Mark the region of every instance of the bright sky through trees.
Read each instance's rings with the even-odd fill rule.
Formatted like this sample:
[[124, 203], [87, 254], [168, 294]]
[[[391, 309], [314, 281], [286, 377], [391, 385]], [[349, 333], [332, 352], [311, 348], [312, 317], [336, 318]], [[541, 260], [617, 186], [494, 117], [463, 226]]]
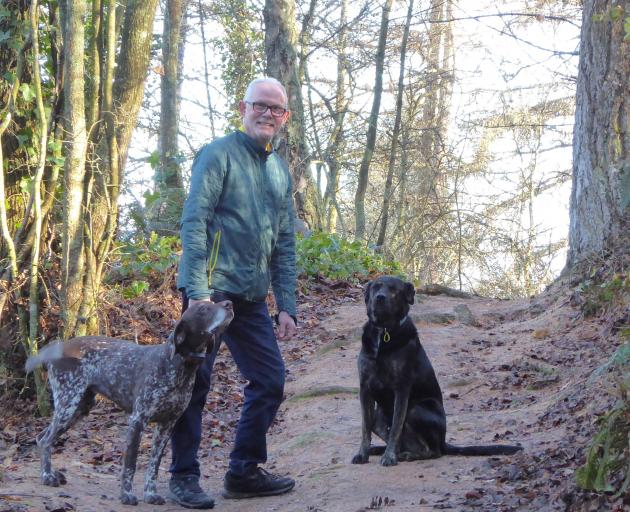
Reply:
[[[515, 232], [515, 245], [562, 244], [567, 235], [574, 97], [581, 7], [569, 5], [533, 8], [527, 0], [508, 2], [481, 0], [455, 2], [453, 6], [454, 63], [455, 71], [447, 144], [452, 154], [459, 155], [461, 174], [456, 191], [452, 177], [446, 184], [458, 197], [460, 207], [471, 215], [486, 217], [506, 233]], [[204, 79], [205, 72], [197, 11], [189, 18], [181, 109], [180, 148], [188, 162], [183, 165], [185, 176], [189, 171], [191, 158], [199, 147], [211, 138]], [[351, 109], [355, 115], [356, 133], [365, 135], [359, 124], [369, 113], [375, 68], [365, 58], [374, 47], [381, 5], [375, 2], [367, 6], [368, 17], [351, 28], [355, 63], [366, 60], [353, 71], [354, 95]], [[149, 79], [143, 117], [134, 137], [132, 156], [136, 159], [129, 166], [129, 182], [143, 181], [131, 189], [137, 200], [151, 185], [147, 165], [139, 160], [149, 156], [157, 147], [155, 131], [158, 114], [159, 78], [155, 72]], [[407, 9], [406, 2], [396, 2], [392, 13], [387, 64], [379, 130], [388, 130], [387, 115], [391, 116], [399, 67], [398, 54], [400, 31]], [[332, 96], [336, 70], [335, 53], [317, 42], [326, 41], [330, 27], [315, 25], [308, 61], [311, 83], [327, 96]], [[224, 133], [227, 100], [220, 73], [224, 62], [218, 47], [208, 42], [206, 49], [216, 132], [219, 136]], [[417, 2], [410, 38], [411, 43], [421, 41], [428, 28], [427, 2]], [[425, 63], [420, 43], [408, 51], [409, 79], [421, 72]], [[342, 176], [340, 197], [349, 203], [354, 193], [354, 178], [351, 170]], [[564, 251], [559, 251], [547, 263], [556, 275], [564, 264]], [[205, 33], [219, 40], [222, 36], [221, 26], [209, 20]], [[497, 259], [497, 265], [510, 265], [510, 255], [497, 253], [488, 247], [489, 257]], [[358, 15], [364, 4], [350, 2], [348, 20]], [[335, 10], [325, 16], [334, 27]], [[251, 24], [264, 29], [261, 17]], [[298, 4], [299, 13], [308, 8]], [[313, 129], [307, 124], [307, 138]], [[311, 91], [314, 102], [320, 97]], [[484, 274], [480, 268], [472, 273]]]

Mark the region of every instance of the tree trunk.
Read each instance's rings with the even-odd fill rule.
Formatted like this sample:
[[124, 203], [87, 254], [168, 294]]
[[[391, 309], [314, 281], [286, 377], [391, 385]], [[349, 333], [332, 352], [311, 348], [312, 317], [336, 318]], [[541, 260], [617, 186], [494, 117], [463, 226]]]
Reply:
[[411, 20], [413, 13], [413, 0], [409, 0], [407, 16], [401, 44], [400, 57], [400, 67], [395, 112], [395, 119], [393, 128], [388, 167], [388, 171], [385, 185], [380, 229], [376, 245], [382, 247], [385, 243], [385, 239], [389, 216], [389, 211], [392, 194], [392, 186], [395, 167], [397, 147], [400, 130], [403, 99], [405, 68], [406, 50]]
[[88, 49], [89, 63], [89, 76], [87, 92], [87, 125], [88, 129], [91, 133], [91, 139], [94, 140], [99, 131], [94, 125], [98, 121], [99, 115], [99, 101], [101, 82], [102, 35], [102, 4], [101, 0], [92, 0], [92, 14], [91, 33], [89, 37]]
[[[107, 18], [106, 55], [101, 116], [104, 122], [104, 132], [96, 145], [94, 159], [98, 163], [98, 167], [85, 185], [88, 193], [85, 203], [89, 212], [85, 224], [85, 236], [89, 243], [86, 248], [87, 258], [87, 271], [84, 277], [80, 308], [79, 323], [75, 324], [74, 335], [95, 334], [99, 330], [96, 314], [96, 303], [103, 271], [117, 227], [118, 203], [128, 148], [144, 93], [144, 86], [150, 58], [149, 51], [152, 38], [152, 29], [157, 0], [130, 0], [125, 7], [120, 37], [118, 33], [119, 22], [116, 17], [119, 12], [115, 0], [108, 0]], [[120, 50], [116, 56], [117, 41], [120, 41]]]
[[[441, 138], [440, 150], [442, 150], [443, 142], [447, 136], [447, 126], [450, 119], [450, 108], [452, 97], [455, 72], [455, 59], [453, 29], [454, 22], [447, 23], [436, 23], [440, 28], [441, 53], [440, 66], [438, 110], [439, 115], [436, 121], [438, 133]], [[443, 9], [442, 20], [449, 20], [453, 19], [453, 0], [438, 0], [442, 2]]]
[[182, 27], [185, 27], [185, 13], [188, 0], [167, 0], [164, 18], [162, 52], [163, 73], [161, 77], [161, 106], [158, 149], [160, 157], [154, 178], [154, 189], [160, 194], [149, 210], [148, 216], [150, 230], [162, 235], [173, 235], [177, 232], [185, 195], [182, 181], [178, 143], [181, 70], [184, 44]]
[[247, 0], [214, 0], [211, 4], [217, 18], [223, 29], [224, 34], [219, 38], [211, 38], [210, 41], [216, 41], [222, 52], [223, 68], [221, 75], [223, 83], [223, 90], [227, 103], [227, 109], [225, 116], [228, 130], [234, 130], [243, 128], [238, 107], [239, 103], [244, 97], [247, 87], [251, 80], [259, 76], [264, 68], [264, 35], [255, 22], [261, 13]]
[[393, 0], [386, 0], [383, 10], [380, 29], [378, 46], [376, 60], [376, 70], [373, 102], [368, 124], [367, 139], [363, 157], [359, 171], [357, 188], [355, 196], [355, 240], [363, 240], [365, 236], [366, 225], [365, 212], [365, 198], [369, 174], [370, 165], [375, 147], [378, 117], [380, 109], [385, 52], [389, 21], [389, 16]]
[[[39, 4], [37, 0], [32, 0], [30, 8], [30, 25], [31, 31], [33, 72], [37, 118], [37, 127], [39, 142], [37, 167], [32, 185], [34, 239], [31, 254], [29, 285], [29, 330], [26, 344], [26, 350], [28, 355], [36, 354], [38, 350], [39, 304], [39, 264], [40, 256], [42, 216], [41, 186], [46, 162], [48, 139], [48, 125], [44, 107], [39, 66], [40, 61], [38, 19]], [[50, 412], [50, 405], [43, 370], [39, 368], [34, 371], [38, 410], [42, 416], [47, 416]]]
[[573, 180], [570, 204], [569, 248], [566, 266], [570, 269], [593, 255], [602, 255], [608, 246], [621, 234], [627, 235], [630, 198], [630, 100], [630, 45], [624, 41], [624, 16], [630, 15], [630, 0], [617, 1], [607, 0], [586, 0], [584, 4], [577, 86], [573, 150]]
[[409, 233], [421, 250], [409, 250], [410, 257], [419, 259], [416, 265], [421, 269], [422, 275], [416, 276], [422, 281], [431, 282], [439, 272], [440, 262], [444, 261], [444, 256], [434, 243], [424, 242], [436, 238], [431, 232], [438, 219], [444, 218], [446, 211], [452, 210], [452, 198], [448, 193], [445, 141], [447, 140], [447, 131], [453, 76], [452, 24], [441, 22], [451, 17], [452, 0], [431, 0], [429, 10], [429, 23], [427, 45], [424, 50], [426, 65], [422, 78], [424, 85], [418, 99], [421, 103], [421, 113], [417, 123], [412, 124], [420, 135], [413, 158], [418, 163], [414, 184], [409, 183], [411, 192], [414, 196], [414, 206], [415, 216], [413, 233]]
[[450, 23], [444, 24], [438, 21], [451, 16], [451, 0], [431, 0], [430, 15], [430, 26], [428, 34], [427, 63], [427, 68], [425, 72], [425, 98], [422, 118], [423, 126], [423, 133], [420, 146], [422, 161], [427, 163], [428, 175], [432, 175], [437, 169], [443, 146], [452, 86], [453, 64], [452, 31]]
[[84, 271], [83, 236], [83, 194], [87, 140], [84, 100], [84, 21], [86, 5], [84, 0], [66, 0], [60, 3], [61, 23], [64, 35], [64, 116], [66, 145], [64, 171], [63, 221], [62, 234], [62, 272], [61, 295], [63, 328], [62, 337], [67, 339], [74, 334], [79, 310], [82, 302], [82, 286]]
[[326, 228], [328, 232], [336, 233], [338, 215], [336, 206], [337, 202], [337, 193], [339, 186], [340, 170], [339, 160], [344, 150], [345, 139], [344, 130], [344, 121], [348, 106], [348, 101], [346, 94], [348, 79], [347, 40], [347, 0], [341, 0], [338, 38], [337, 39], [337, 74], [334, 117], [335, 123], [328, 148], [326, 159], [328, 167], [328, 179], [323, 203], [323, 208], [326, 213]]
[[145, 82], [150, 60], [150, 48], [152, 40], [153, 22], [157, 5], [157, 0], [128, 0], [121, 35], [121, 47], [117, 61], [116, 74], [113, 93], [117, 122], [116, 133], [119, 149], [119, 162], [118, 169], [122, 174], [126, 161], [128, 148], [131, 140], [131, 135], [136, 125], [137, 116], [143, 99]]
[[[321, 192], [323, 184], [322, 177], [326, 172], [323, 154], [324, 153], [319, 134], [317, 130], [313, 130], [314, 155], [316, 155], [312, 161], [312, 165], [311, 169], [315, 168], [314, 186], [309, 187], [308, 193], [306, 197], [307, 203], [313, 205], [314, 216], [309, 219], [310, 223], [310, 227], [318, 231], [323, 231], [324, 207], [323, 196]], [[307, 87], [307, 100], [308, 110], [311, 126], [316, 126], [316, 121], [312, 97], [312, 87], [307, 65], [304, 65], [303, 69], [304, 75], [304, 82]]]
[[205, 12], [202, 0], [198, 0], [198, 6], [199, 22], [204, 62], [204, 80], [207, 103], [207, 111], [210, 124], [212, 141], [216, 138], [214, 119], [214, 114], [210, 90], [207, 49], [207, 41], [205, 31]]
[[305, 172], [308, 167], [308, 154], [306, 146], [304, 128], [304, 111], [297, 59], [297, 33], [295, 25], [295, 0], [266, 0], [263, 12], [265, 24], [265, 53], [267, 61], [266, 70], [267, 75], [278, 79], [286, 88], [291, 116], [286, 126], [286, 131], [279, 141], [278, 150], [288, 162], [294, 186], [296, 211], [300, 219], [305, 217], [305, 202], [302, 193], [305, 187]]

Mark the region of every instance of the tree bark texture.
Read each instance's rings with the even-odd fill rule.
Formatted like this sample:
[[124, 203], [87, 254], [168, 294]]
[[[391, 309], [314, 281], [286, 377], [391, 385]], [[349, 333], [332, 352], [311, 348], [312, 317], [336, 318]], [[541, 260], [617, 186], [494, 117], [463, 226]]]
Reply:
[[82, 298], [82, 281], [84, 265], [83, 240], [83, 193], [87, 144], [87, 138], [84, 99], [84, 20], [86, 9], [85, 0], [66, 0], [61, 3], [61, 20], [64, 36], [64, 110], [66, 150], [64, 169], [63, 223], [62, 232], [62, 279], [61, 294], [63, 327], [62, 337], [67, 338], [73, 335]]
[[157, 0], [129, 0], [127, 4], [122, 28], [120, 52], [118, 58], [113, 92], [117, 124], [116, 134], [119, 150], [119, 173], [123, 171], [125, 165], [132, 132], [136, 125], [137, 116], [143, 99], [146, 76], [150, 60], [150, 49], [152, 38], [153, 22], [157, 5]]
[[586, 0], [584, 4], [577, 89], [573, 147], [573, 179], [570, 208], [569, 247], [567, 262], [569, 268], [594, 255], [601, 255], [614, 240], [628, 229], [630, 193], [630, 43], [624, 40], [624, 19], [630, 16], [630, 0], [617, 1], [607, 0]]
[[304, 218], [305, 203], [301, 192], [304, 188], [305, 172], [307, 168], [308, 153], [305, 140], [304, 125], [304, 112], [300, 78], [298, 73], [297, 46], [298, 37], [295, 22], [295, 0], [266, 0], [263, 12], [265, 24], [265, 53], [267, 62], [266, 69], [267, 75], [278, 79], [286, 88], [291, 116], [286, 126], [286, 132], [282, 135], [278, 145], [278, 150], [288, 162], [294, 186], [296, 210], [299, 217]]

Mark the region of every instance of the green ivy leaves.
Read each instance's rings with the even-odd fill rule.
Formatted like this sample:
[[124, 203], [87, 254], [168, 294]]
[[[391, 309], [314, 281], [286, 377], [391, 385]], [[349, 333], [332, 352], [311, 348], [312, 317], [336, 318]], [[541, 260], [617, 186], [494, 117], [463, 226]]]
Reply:
[[623, 20], [624, 37], [624, 41], [630, 42], [630, 15], [624, 18], [625, 12], [623, 6], [617, 5], [612, 7], [607, 11], [603, 13], [592, 15], [592, 21], [597, 23], [606, 21], [617, 22]]

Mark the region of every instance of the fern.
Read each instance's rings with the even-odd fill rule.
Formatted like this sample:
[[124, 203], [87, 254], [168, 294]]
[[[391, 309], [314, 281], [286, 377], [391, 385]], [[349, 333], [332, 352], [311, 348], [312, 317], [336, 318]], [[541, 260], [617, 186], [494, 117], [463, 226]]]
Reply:
[[585, 464], [576, 471], [576, 480], [578, 485], [584, 489], [600, 492], [615, 492], [615, 498], [624, 494], [630, 485], [630, 378], [625, 371], [627, 364], [630, 359], [630, 343], [626, 343], [615, 351], [608, 361], [593, 372], [591, 380], [610, 370], [622, 371], [622, 375], [617, 378], [619, 393], [619, 399], [612, 410], [598, 420], [600, 424], [599, 430], [594, 437], [588, 450]]

